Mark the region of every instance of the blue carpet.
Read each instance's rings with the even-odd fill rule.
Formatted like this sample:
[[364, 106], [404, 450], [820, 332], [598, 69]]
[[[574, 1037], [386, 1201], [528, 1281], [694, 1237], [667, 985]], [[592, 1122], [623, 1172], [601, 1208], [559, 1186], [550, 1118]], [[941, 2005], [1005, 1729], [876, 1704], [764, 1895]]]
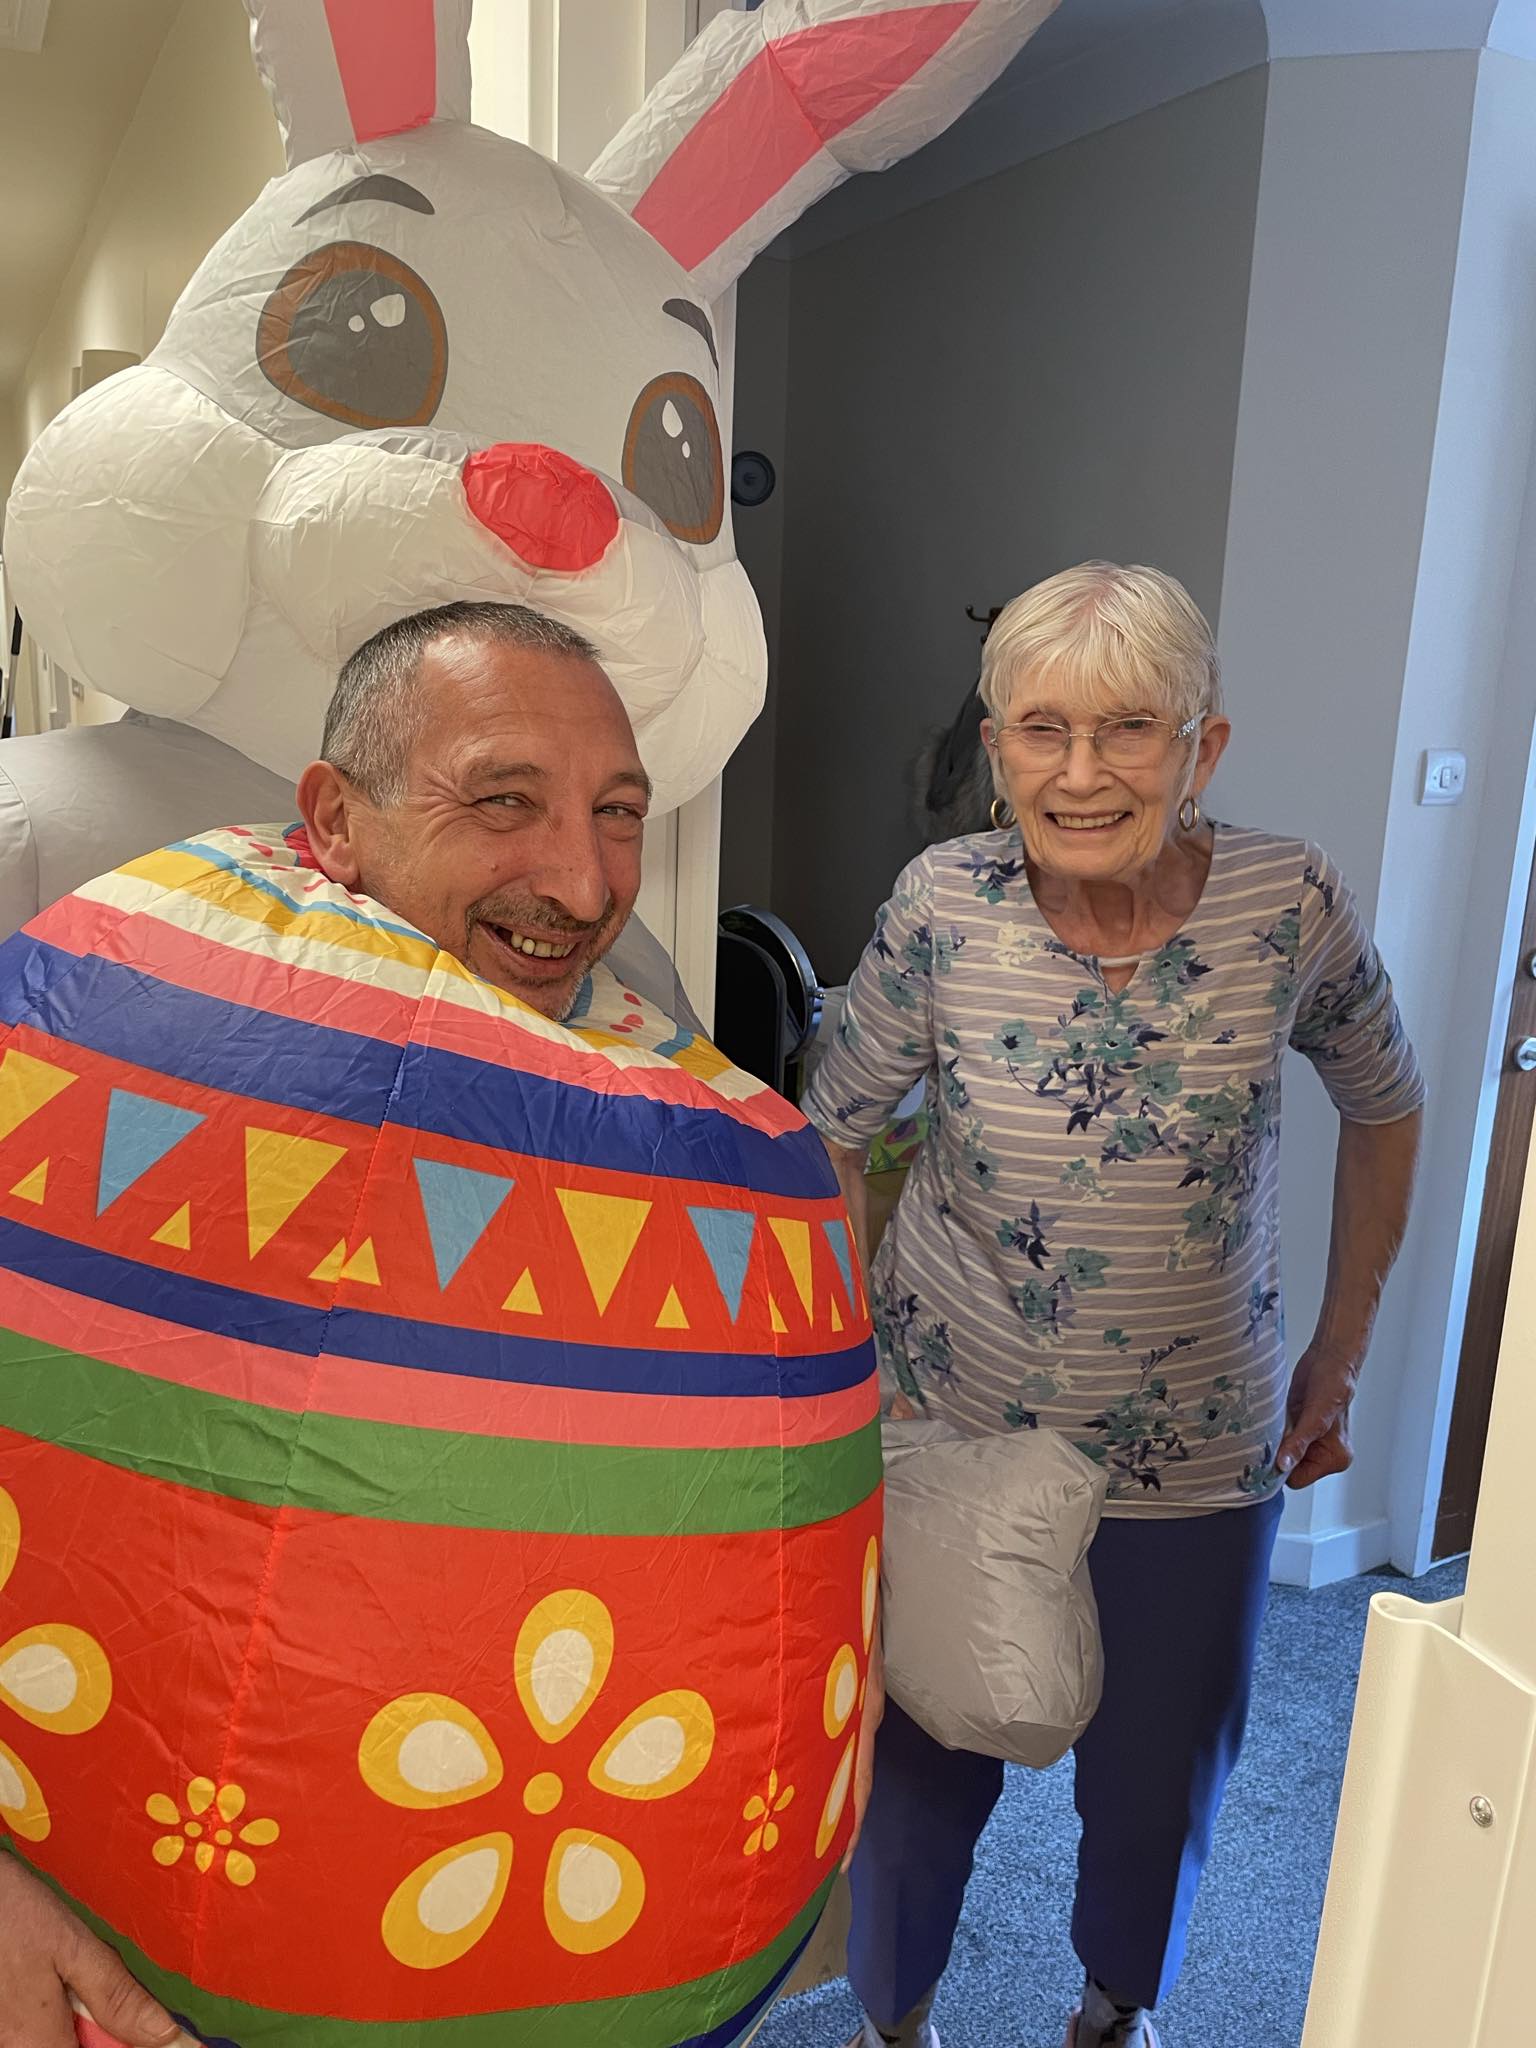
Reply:
[[[1377, 1591], [1394, 1590], [1430, 1602], [1462, 1592], [1465, 1564], [1456, 1561], [1412, 1582], [1387, 1571], [1309, 1593], [1275, 1586], [1264, 1626], [1246, 1748], [1232, 1778], [1193, 1920], [1185, 1972], [1158, 2016], [1164, 2048], [1298, 2048], [1326, 1878], [1368, 1604]], [[1046, 1774], [1009, 1769], [1006, 1791], [982, 1840], [951, 1964], [933, 2014], [947, 2048], [1059, 2048], [1081, 1976], [1067, 1938], [1077, 1834], [1070, 1759]], [[757, 2048], [837, 2048], [859, 2024], [856, 2003], [840, 1981], [780, 2005], [759, 2035]]]

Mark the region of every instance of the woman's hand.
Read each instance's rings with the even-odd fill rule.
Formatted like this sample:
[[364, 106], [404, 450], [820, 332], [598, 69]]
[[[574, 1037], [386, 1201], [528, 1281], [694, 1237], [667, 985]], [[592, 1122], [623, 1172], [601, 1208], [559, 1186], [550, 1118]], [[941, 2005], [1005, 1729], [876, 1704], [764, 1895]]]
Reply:
[[163, 2008], [135, 1981], [114, 1951], [86, 1928], [52, 1893], [8, 1854], [0, 1855], [0, 2048], [76, 2048], [77, 2034], [68, 1994], [72, 1991], [107, 2035], [133, 2048], [167, 2048], [186, 2038]]
[[1302, 1489], [1325, 1477], [1346, 1471], [1354, 1460], [1349, 1431], [1350, 1408], [1359, 1381], [1358, 1360], [1330, 1355], [1324, 1347], [1314, 1343], [1299, 1361], [1292, 1376], [1287, 1409], [1287, 1430], [1276, 1457], [1276, 1468], [1291, 1489]]
[[1276, 1456], [1276, 1467], [1293, 1490], [1349, 1469], [1353, 1456], [1349, 1434], [1349, 1416], [1384, 1285], [1400, 1248], [1408, 1217], [1423, 1122], [1422, 1110], [1383, 1126], [1342, 1121], [1335, 1168], [1332, 1225], [1324, 1299], [1313, 1339], [1293, 1372], [1287, 1408], [1287, 1430]]

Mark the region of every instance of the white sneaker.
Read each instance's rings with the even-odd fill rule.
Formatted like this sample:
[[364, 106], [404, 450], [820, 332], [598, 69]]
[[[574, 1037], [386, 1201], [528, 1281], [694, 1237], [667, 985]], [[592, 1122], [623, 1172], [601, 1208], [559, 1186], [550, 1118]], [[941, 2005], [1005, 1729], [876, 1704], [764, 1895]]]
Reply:
[[912, 2028], [905, 2027], [895, 2036], [894, 2043], [890, 2044], [867, 2018], [862, 2027], [843, 2048], [941, 2048], [940, 2038], [931, 2021], [925, 2019]]
[[[1132, 2048], [1161, 2048], [1160, 2041], [1151, 2018], [1144, 2016], [1142, 2023], [1142, 2038], [1140, 2043], [1132, 2044]], [[1079, 2012], [1075, 2012], [1070, 2018], [1063, 2048], [1076, 2048], [1077, 2040]]]

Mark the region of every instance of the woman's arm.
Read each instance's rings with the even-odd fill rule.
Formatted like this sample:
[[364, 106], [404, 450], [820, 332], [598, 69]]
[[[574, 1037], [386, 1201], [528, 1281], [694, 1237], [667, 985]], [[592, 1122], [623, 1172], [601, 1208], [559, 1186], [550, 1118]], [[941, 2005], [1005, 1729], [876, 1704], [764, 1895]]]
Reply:
[[1384, 1284], [1400, 1249], [1409, 1213], [1423, 1124], [1422, 1109], [1394, 1122], [1367, 1125], [1342, 1118], [1335, 1170], [1332, 1223], [1326, 1287], [1316, 1330], [1293, 1375], [1288, 1404], [1288, 1428], [1277, 1455], [1276, 1467], [1292, 1488], [1302, 1488], [1350, 1466], [1349, 1412], [1370, 1340]]

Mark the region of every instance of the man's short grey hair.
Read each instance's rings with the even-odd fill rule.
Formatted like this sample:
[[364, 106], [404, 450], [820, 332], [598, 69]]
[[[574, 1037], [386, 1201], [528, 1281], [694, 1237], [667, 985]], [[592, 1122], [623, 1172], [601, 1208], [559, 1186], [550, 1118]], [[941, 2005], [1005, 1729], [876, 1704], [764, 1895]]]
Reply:
[[418, 612], [381, 629], [353, 653], [341, 669], [326, 717], [320, 754], [373, 803], [388, 806], [404, 799], [408, 759], [424, 728], [425, 708], [416, 685], [423, 656], [439, 640], [450, 637], [480, 644], [498, 644], [593, 661], [597, 651], [581, 633], [533, 609], [518, 604], [460, 601]]

